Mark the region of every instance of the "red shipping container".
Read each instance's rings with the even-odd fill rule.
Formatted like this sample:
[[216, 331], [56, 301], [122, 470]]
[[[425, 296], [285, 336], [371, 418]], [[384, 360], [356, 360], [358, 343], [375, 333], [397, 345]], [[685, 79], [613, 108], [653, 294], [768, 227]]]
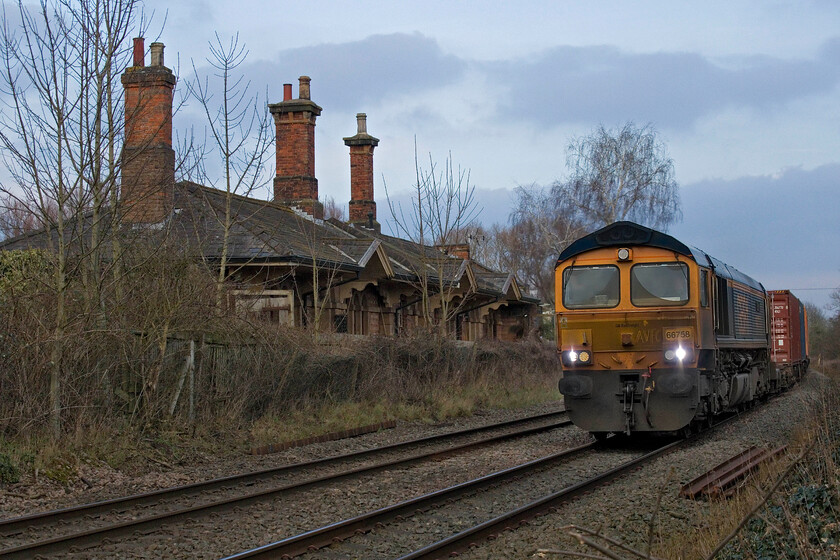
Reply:
[[777, 366], [794, 365], [806, 362], [808, 358], [807, 314], [803, 305], [789, 290], [769, 291], [771, 302], [771, 359]]

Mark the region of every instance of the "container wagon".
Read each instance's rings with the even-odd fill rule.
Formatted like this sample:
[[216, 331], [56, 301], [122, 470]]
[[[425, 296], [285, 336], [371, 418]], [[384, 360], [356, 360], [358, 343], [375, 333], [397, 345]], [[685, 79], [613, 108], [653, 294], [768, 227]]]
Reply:
[[801, 301], [788, 290], [775, 290], [768, 292], [771, 302], [771, 360], [775, 365], [780, 384], [786, 386], [800, 380], [807, 370], [809, 363], [809, 348], [807, 311]]

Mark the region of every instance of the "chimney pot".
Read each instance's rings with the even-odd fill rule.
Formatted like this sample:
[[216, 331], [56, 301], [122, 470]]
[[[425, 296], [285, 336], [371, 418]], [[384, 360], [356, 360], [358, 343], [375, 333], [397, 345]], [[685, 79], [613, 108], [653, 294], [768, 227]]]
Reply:
[[292, 99], [292, 86], [291, 82], [283, 85], [283, 101], [288, 101]]
[[155, 42], [150, 45], [151, 57], [150, 66], [164, 66], [164, 44], [159, 42]]
[[299, 99], [310, 100], [310, 86], [311, 78], [307, 76], [299, 76]]
[[367, 134], [366, 125], [366, 113], [359, 113], [356, 115], [357, 119], [357, 134]]
[[138, 37], [133, 39], [133, 66], [137, 67], [141, 67], [145, 65], [144, 58], [144, 38]]

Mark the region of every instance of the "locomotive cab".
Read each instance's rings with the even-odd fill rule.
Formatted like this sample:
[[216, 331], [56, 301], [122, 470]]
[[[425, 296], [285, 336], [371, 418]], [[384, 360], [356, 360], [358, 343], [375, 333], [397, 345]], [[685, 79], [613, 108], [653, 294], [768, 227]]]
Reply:
[[563, 367], [559, 388], [571, 420], [578, 426], [599, 436], [612, 432], [674, 432], [710, 418], [717, 411], [752, 397], [756, 383], [748, 376], [730, 375], [725, 386], [716, 381], [719, 359], [716, 326], [736, 320], [731, 305], [715, 308], [715, 291], [721, 289], [732, 297], [729, 274], [718, 276], [716, 271], [726, 266], [666, 235], [630, 222], [618, 222], [574, 242], [561, 254], [556, 267], [555, 281], [557, 344]]

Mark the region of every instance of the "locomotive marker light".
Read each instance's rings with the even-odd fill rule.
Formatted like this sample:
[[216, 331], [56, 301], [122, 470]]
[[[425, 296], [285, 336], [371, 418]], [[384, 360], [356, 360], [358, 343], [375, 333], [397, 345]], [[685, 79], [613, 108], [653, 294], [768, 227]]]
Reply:
[[691, 327], [670, 327], [664, 329], [663, 336], [667, 346], [664, 350], [664, 357], [666, 362], [679, 362], [680, 364], [693, 361], [694, 357], [693, 347], [694, 335], [694, 329]]
[[621, 248], [617, 251], [617, 255], [618, 261], [629, 261], [631, 258], [631, 253], [630, 249], [626, 248]]

